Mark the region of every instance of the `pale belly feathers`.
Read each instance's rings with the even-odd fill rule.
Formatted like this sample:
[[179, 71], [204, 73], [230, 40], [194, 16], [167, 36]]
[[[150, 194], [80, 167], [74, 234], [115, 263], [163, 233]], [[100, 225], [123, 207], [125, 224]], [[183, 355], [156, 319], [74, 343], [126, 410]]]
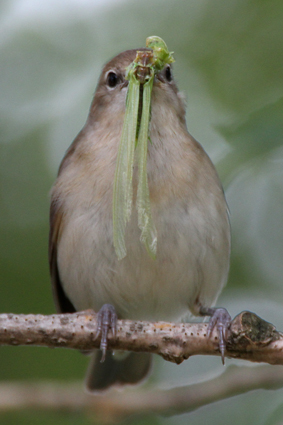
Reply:
[[113, 304], [120, 318], [143, 320], [178, 320], [190, 311], [197, 314], [197, 302], [208, 307], [213, 304], [226, 281], [229, 265], [229, 226], [226, 208], [217, 211], [214, 204], [204, 210], [201, 205], [189, 205], [184, 201], [170, 202], [167, 208], [152, 205], [152, 214], [158, 233], [157, 256], [155, 260], [151, 259], [140, 240], [140, 231], [137, 224], [137, 215], [134, 206], [131, 219], [126, 231], [127, 256], [122, 260], [118, 260], [113, 247], [111, 207], [106, 210], [99, 205], [83, 210], [77, 209], [67, 218], [58, 247], [58, 264], [61, 282], [65, 292], [77, 310], [92, 309], [97, 312], [105, 303]]

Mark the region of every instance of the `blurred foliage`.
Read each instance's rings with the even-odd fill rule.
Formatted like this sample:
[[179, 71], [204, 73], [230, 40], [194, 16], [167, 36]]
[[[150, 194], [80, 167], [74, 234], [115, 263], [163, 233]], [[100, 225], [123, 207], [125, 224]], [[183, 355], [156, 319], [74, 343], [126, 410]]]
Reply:
[[[281, 0], [188, 0], [166, 0], [107, 2], [102, 6], [95, 1], [3, 1], [0, 5], [0, 252], [1, 287], [0, 308], [2, 312], [47, 314], [54, 312], [49, 281], [47, 258], [49, 191], [64, 152], [84, 123], [101, 67], [111, 57], [124, 49], [144, 46], [146, 36], [155, 34], [164, 38], [169, 48], [175, 52], [175, 78], [187, 97], [187, 121], [189, 130], [203, 145], [215, 163], [224, 185], [231, 212], [233, 239], [230, 280], [219, 301], [234, 314], [243, 309], [254, 310], [282, 330], [283, 220], [283, 116], [283, 57], [282, 53], [283, 19], [283, 4]], [[210, 405], [189, 414], [166, 419], [130, 420], [126, 423], [162, 423], [218, 424], [278, 424], [282, 422], [282, 390], [274, 392], [258, 391]], [[1, 379], [82, 379], [87, 360], [83, 355], [66, 350], [2, 347], [0, 351]], [[151, 384], [166, 387], [204, 380], [223, 371], [218, 359], [199, 357], [188, 361], [178, 367], [157, 358]], [[6, 424], [46, 423], [61, 424], [94, 423], [92, 419], [63, 413], [56, 415], [37, 412], [24, 412], [20, 414], [0, 415], [0, 422]]]
[[43, 413], [37, 410], [33, 411], [28, 409], [23, 412], [17, 413], [7, 413], [1, 415], [1, 423], [7, 425], [13, 425], [17, 424], [26, 425], [43, 425], [57, 424], [64, 425], [97, 425], [91, 418], [87, 418], [86, 415], [82, 415], [81, 412], [75, 413], [77, 414], [64, 412], [58, 413]]

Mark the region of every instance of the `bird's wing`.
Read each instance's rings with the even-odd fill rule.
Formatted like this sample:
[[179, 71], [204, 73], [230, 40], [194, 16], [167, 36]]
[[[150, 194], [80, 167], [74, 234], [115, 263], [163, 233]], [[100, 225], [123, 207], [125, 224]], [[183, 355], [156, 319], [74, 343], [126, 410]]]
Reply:
[[53, 295], [56, 308], [57, 311], [63, 313], [71, 313], [76, 311], [73, 305], [64, 292], [60, 278], [57, 261], [57, 247], [63, 227], [64, 219], [63, 209], [62, 207], [56, 198], [52, 198], [51, 202], [50, 211], [50, 221], [49, 244], [49, 262]]

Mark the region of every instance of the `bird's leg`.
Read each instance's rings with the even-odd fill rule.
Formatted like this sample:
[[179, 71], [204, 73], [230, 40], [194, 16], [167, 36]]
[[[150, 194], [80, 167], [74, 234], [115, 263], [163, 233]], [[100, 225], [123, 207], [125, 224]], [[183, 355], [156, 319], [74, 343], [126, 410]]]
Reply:
[[221, 355], [223, 365], [224, 363], [224, 358], [226, 346], [227, 334], [229, 328], [231, 323], [231, 317], [227, 310], [223, 308], [209, 308], [201, 306], [199, 308], [199, 314], [203, 316], [210, 316], [208, 327], [208, 337], [211, 337], [212, 331], [216, 328], [218, 334], [219, 342], [219, 348]]
[[110, 329], [114, 338], [116, 337], [117, 327], [117, 315], [114, 307], [110, 304], [104, 304], [99, 311], [97, 315], [97, 327], [96, 332], [95, 339], [101, 335], [100, 347], [102, 354], [101, 362], [104, 362], [106, 355], [107, 348], [108, 344], [108, 333]]

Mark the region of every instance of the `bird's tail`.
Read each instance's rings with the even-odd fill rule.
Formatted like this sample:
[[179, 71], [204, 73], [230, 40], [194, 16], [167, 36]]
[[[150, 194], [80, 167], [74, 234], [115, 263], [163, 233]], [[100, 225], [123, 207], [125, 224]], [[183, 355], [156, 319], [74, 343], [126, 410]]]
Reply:
[[107, 351], [106, 358], [104, 362], [100, 364], [101, 354], [97, 349], [92, 355], [86, 379], [86, 386], [88, 390], [93, 392], [106, 390], [113, 385], [117, 385], [120, 386], [128, 384], [136, 384], [143, 380], [148, 374], [151, 368], [151, 354], [147, 353], [139, 353], [131, 352], [122, 358], [120, 359], [115, 356], [109, 351]]

